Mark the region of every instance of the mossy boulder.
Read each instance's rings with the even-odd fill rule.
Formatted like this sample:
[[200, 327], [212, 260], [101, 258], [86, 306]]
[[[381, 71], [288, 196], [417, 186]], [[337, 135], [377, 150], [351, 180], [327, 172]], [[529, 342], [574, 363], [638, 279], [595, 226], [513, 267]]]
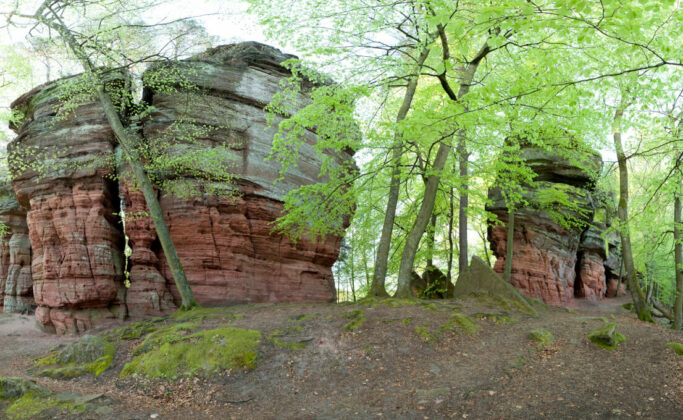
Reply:
[[539, 350], [550, 344], [552, 344], [555, 340], [553, 334], [549, 331], [545, 329], [540, 328], [530, 331], [529, 335], [529, 339], [537, 342], [538, 344], [537, 346]]
[[626, 337], [616, 330], [616, 323], [608, 323], [603, 326], [589, 333], [587, 337], [590, 341], [596, 344], [600, 347], [609, 350], [613, 350], [620, 344], [626, 341]]
[[225, 370], [242, 368], [253, 369], [257, 363], [257, 350], [261, 340], [261, 335], [260, 331], [235, 328], [220, 328], [195, 333], [180, 337], [159, 340], [160, 345], [145, 353], [136, 357], [130, 362], [124, 366], [120, 376], [140, 375], [153, 378], [175, 379], [182, 376], [188, 377], [200, 374], [214, 373]]
[[666, 344], [666, 346], [674, 350], [677, 355], [679, 356], [683, 356], [683, 343], [674, 342], [670, 342]]
[[159, 328], [146, 335], [142, 343], [133, 349], [133, 355], [140, 355], [149, 351], [165, 343], [181, 341], [180, 340], [184, 337], [193, 333], [199, 328], [200, 324], [192, 322], [187, 322]]
[[[33, 418], [37, 416], [48, 418], [54, 417], [49, 414], [55, 414], [66, 411], [71, 414], [81, 414], [89, 408], [84, 404], [73, 399], [63, 398], [52, 393], [48, 390], [39, 386], [35, 382], [22, 378], [0, 377], [0, 417], [15, 420]], [[4, 407], [4, 414], [2, 410]]]
[[67, 379], [91, 373], [96, 376], [98, 376], [108, 369], [112, 364], [115, 352], [115, 346], [99, 336], [86, 335], [69, 344], [55, 348], [50, 354], [38, 360], [35, 366], [31, 371], [38, 376], [43, 376], [58, 379]]

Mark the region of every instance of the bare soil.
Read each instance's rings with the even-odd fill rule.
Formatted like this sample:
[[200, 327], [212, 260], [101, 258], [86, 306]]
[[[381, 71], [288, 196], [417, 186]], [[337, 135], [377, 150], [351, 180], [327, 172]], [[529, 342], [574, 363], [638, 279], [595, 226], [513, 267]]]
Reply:
[[[86, 413], [78, 418], [144, 419], [148, 418], [181, 419], [277, 419], [360, 418], [419, 419], [466, 418], [470, 419], [605, 418], [683, 419], [683, 359], [665, 344], [672, 341], [683, 342], [683, 332], [638, 321], [620, 306], [629, 298], [614, 299], [598, 304], [582, 301], [573, 312], [562, 308], [542, 309], [538, 318], [476, 298], [463, 300], [429, 301], [422, 304], [393, 307], [386, 304], [261, 304], [234, 306], [225, 311], [226, 317], [203, 320], [202, 328], [213, 328], [224, 325], [261, 330], [263, 335], [258, 366], [250, 372], [229, 371], [207, 377], [167, 381], [117, 378], [122, 367], [131, 358], [130, 351], [140, 340], [120, 342], [113, 367], [99, 377], [83, 377], [68, 381], [32, 377], [26, 373], [32, 358], [44, 354], [52, 345], [74, 339], [52, 336], [37, 331], [30, 316], [0, 316], [0, 376], [21, 376], [36, 380], [41, 385], [57, 393], [103, 394], [111, 398], [111, 414]], [[454, 314], [508, 314], [518, 321], [500, 325], [488, 319], [474, 319], [481, 329], [474, 335], [443, 328]], [[585, 338], [587, 333], [605, 323], [601, 317], [615, 323], [628, 340], [613, 351], [603, 350]], [[555, 336], [555, 342], [541, 350], [527, 335], [535, 328], [545, 328]], [[365, 321], [357, 328], [346, 332], [343, 327], [350, 322], [344, 315], [356, 310], [362, 311]], [[281, 330], [280, 341], [308, 344], [297, 351], [276, 344], [267, 337], [275, 330]], [[71, 418], [67, 412], [61, 418]]]

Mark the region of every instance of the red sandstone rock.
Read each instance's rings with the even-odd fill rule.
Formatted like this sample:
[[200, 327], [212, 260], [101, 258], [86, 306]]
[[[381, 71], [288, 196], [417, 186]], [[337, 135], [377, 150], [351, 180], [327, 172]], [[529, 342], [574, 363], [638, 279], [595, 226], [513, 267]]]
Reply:
[[[569, 305], [574, 295], [574, 289], [576, 257], [579, 241], [579, 234], [565, 229], [537, 213], [524, 214], [519, 210], [515, 216], [514, 251], [510, 282], [527, 296], [541, 299], [549, 305], [562, 306]], [[499, 219], [505, 224], [489, 227], [489, 241], [497, 258], [493, 269], [500, 274], [504, 271], [507, 230], [506, 225], [508, 215], [500, 214]]]
[[79, 316], [80, 309], [107, 308], [121, 303], [123, 270], [122, 248], [123, 236], [115, 214], [118, 210], [118, 196], [115, 183], [106, 178], [113, 170], [101, 159], [112, 156], [115, 139], [98, 102], [81, 102], [66, 120], [56, 120], [54, 114], [55, 105], [59, 102], [60, 83], [65, 81], [57, 81], [39, 87], [24, 95], [12, 104], [12, 108], [24, 111], [25, 117], [21, 127], [14, 127], [18, 134], [9, 147], [11, 152], [32, 154], [39, 163], [46, 159], [39, 153], [56, 154], [55, 166], [48, 168], [12, 168], [17, 174], [12, 183], [19, 202], [28, 209], [27, 220], [33, 255], [31, 264], [35, 302], [39, 305], [36, 318], [47, 328], [55, 327], [60, 332], [77, 332], [92, 326], [92, 316]]
[[[229, 126], [213, 131], [200, 141], [203, 146], [226, 145], [231, 147], [237, 158], [233, 171], [239, 179], [238, 186], [242, 194], [236, 201], [205, 194], [191, 199], [162, 194], [160, 202], [185, 272], [195, 296], [200, 303], [215, 304], [232, 302], [331, 301], [336, 297], [331, 269], [338, 256], [342, 238], [331, 236], [315, 243], [304, 238], [295, 244], [285, 237], [272, 233], [273, 223], [281, 214], [284, 195], [296, 187], [325, 180], [318, 177], [321, 161], [313, 147], [317, 138], [310, 131], [301, 150], [300, 164], [288, 172], [282, 181], [273, 183], [279, 176], [279, 168], [263, 160], [269, 155], [275, 129], [269, 128], [263, 108], [280, 88], [279, 81], [291, 74], [279, 63], [291, 57], [272, 48], [254, 42], [237, 45], [218, 47], [182, 63], [181, 70], [191, 68], [186, 77], [202, 91], [202, 96], [188, 101], [188, 93], [166, 94], [146, 90], [145, 97], [155, 106], [151, 118], [143, 124], [146, 139], [158, 138], [177, 119], [193, 120], [210, 127]], [[150, 222], [146, 219], [134, 228], [148, 232], [130, 240], [133, 246], [131, 287], [128, 291], [129, 311], [137, 312], [150, 307], [148, 298], [140, 298], [140, 294], [158, 294], [161, 283], [155, 280], [153, 287], [146, 279], [135, 288], [140, 276], [133, 276], [134, 272], [159, 269], [177, 301], [179, 297], [161, 249], [155, 241]], [[128, 212], [138, 208], [125, 186], [121, 186]], [[166, 153], [187, 153], [197, 144], [171, 147]], [[351, 155], [339, 152], [335, 157], [339, 163], [351, 160]], [[299, 101], [304, 104], [309, 100], [302, 94]], [[146, 249], [153, 251], [156, 261], [150, 255]], [[137, 261], [135, 254], [146, 256]]]
[[0, 312], [28, 313], [33, 311], [35, 304], [33, 297], [33, 292], [31, 272], [31, 249], [28, 234], [28, 227], [26, 221], [26, 214], [14, 197], [10, 187], [8, 183], [0, 192], [0, 221], [7, 226], [8, 230], [0, 241]]

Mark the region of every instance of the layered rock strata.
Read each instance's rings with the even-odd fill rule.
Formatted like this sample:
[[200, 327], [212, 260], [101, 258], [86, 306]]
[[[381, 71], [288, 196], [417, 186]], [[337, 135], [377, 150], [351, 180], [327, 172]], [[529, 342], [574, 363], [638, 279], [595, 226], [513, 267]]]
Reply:
[[0, 241], [0, 312], [11, 313], [32, 313], [35, 307], [33, 296], [31, 269], [31, 250], [26, 219], [26, 213], [16, 200], [8, 182], [3, 182], [0, 186], [0, 221], [4, 226]]
[[[144, 137], [152, 143], [160, 139], [171, 139], [172, 146], [163, 151], [169, 157], [190, 153], [199, 148], [228, 147], [233, 153], [230, 170], [234, 174], [239, 195], [237, 200], [209, 193], [186, 197], [164, 191], [160, 191], [160, 202], [188, 279], [197, 300], [205, 305], [231, 302], [334, 301], [335, 291], [331, 268], [338, 256], [342, 238], [333, 235], [316, 242], [304, 238], [295, 243], [284, 236], [273, 233], [273, 222], [281, 215], [284, 195], [297, 187], [323, 181], [318, 175], [322, 162], [315, 149], [316, 135], [312, 132], [305, 132], [305, 140], [300, 149], [299, 164], [280, 179], [279, 166], [263, 161], [268, 157], [276, 129], [268, 125], [264, 108], [281, 88], [279, 82], [292, 74], [279, 63], [293, 57], [263, 44], [244, 43], [215, 48], [175, 65], [171, 71], [190, 85], [193, 89], [168, 92], [148, 85], [143, 96], [153, 107], [153, 112], [143, 125]], [[131, 313], [152, 311], [153, 302], [164, 301], [159, 292], [161, 284], [157, 272], [163, 276], [176, 301], [179, 297], [150, 221], [142, 216], [135, 228], [136, 234], [129, 234], [132, 247], [131, 289], [127, 292]], [[182, 121], [191, 121], [205, 130], [203, 135], [191, 142], [172, 136], [173, 132]], [[128, 211], [144, 212], [143, 203], [131, 194], [132, 189], [124, 183], [121, 188]], [[173, 173], [174, 181], [193, 183], [200, 190], [204, 187], [193, 174]], [[339, 165], [351, 163], [351, 154], [341, 152], [333, 155]], [[304, 89], [296, 101], [302, 106], [309, 102]], [[140, 293], [135, 289], [137, 281]]]
[[[89, 328], [98, 318], [114, 316], [111, 310], [115, 312], [122, 309], [123, 275], [123, 237], [121, 227], [116, 215], [119, 210], [117, 184], [109, 179], [113, 173], [110, 162], [116, 141], [98, 101], [90, 95], [73, 96], [73, 89], [77, 89], [78, 78], [69, 78], [39, 86], [16, 100], [12, 105], [13, 109], [21, 112], [24, 117], [21, 125], [13, 127], [18, 135], [9, 145], [11, 169], [15, 174], [12, 184], [18, 201], [27, 211], [28, 232], [32, 250], [31, 268], [37, 321], [47, 329], [53, 329], [60, 333], [79, 332]], [[79, 99], [68, 113], [62, 113], [57, 109], [68, 97]], [[115, 83], [122, 78], [113, 76], [111, 82]]]
[[[603, 237], [604, 227], [598, 223], [591, 224], [596, 206], [592, 197], [594, 176], [599, 172], [601, 165], [600, 155], [590, 151], [579, 153], [580, 159], [571, 159], [557, 151], [522, 143], [520, 154], [523, 161], [535, 173], [534, 186], [523, 186], [523, 196], [528, 205], [515, 211], [514, 241], [511, 283], [528, 296], [539, 298], [548, 304], [559, 306], [571, 305], [575, 297], [598, 300], [605, 296], [607, 287], [605, 272], [607, 256]], [[497, 258], [494, 268], [499, 274], [503, 272], [505, 264], [508, 211], [502, 192], [498, 187], [488, 191], [491, 203], [487, 208], [502, 223], [489, 225], [489, 240], [494, 254]], [[569, 207], [560, 199], [556, 200], [552, 197], [565, 197], [573, 204]]]
[[[233, 184], [201, 181], [212, 169], [197, 158], [194, 169], [172, 164], [164, 169], [148, 169], [159, 186], [158, 198], [191, 287], [199, 303], [333, 301], [336, 294], [331, 268], [338, 256], [341, 238], [333, 235], [315, 242], [304, 238], [295, 243], [273, 231], [273, 223], [282, 213], [284, 196], [295, 188], [327, 180], [319, 177], [322, 159], [315, 147], [317, 135], [309, 130], [303, 133], [299, 164], [280, 179], [280, 167], [264, 161], [269, 154], [276, 129], [268, 124], [265, 108], [291, 73], [280, 63], [293, 57], [263, 44], [245, 43], [214, 48], [190, 59], [150, 70], [145, 76], [143, 100], [154, 107], [133, 129], [139, 129], [148, 152], [171, 163], [222, 147], [230, 152], [230, 159], [218, 164], [227, 165], [234, 179]], [[78, 93], [79, 77], [72, 77], [37, 87], [11, 104], [25, 118], [12, 128], [19, 134], [9, 147], [12, 154], [13, 189], [19, 204], [27, 211], [28, 236], [32, 250], [30, 264], [38, 323], [60, 333], [84, 331], [103, 319], [130, 315], [142, 317], [173, 312], [180, 300], [142, 195], [131, 178], [129, 168], [116, 149], [116, 140], [98, 102], [90, 95]], [[308, 92], [313, 83], [305, 81], [290, 112], [309, 103]], [[352, 165], [351, 152], [328, 151], [336, 165]], [[123, 85], [121, 75], [107, 76], [110, 88]], [[26, 255], [17, 251], [16, 263], [30, 265]], [[177, 183], [193, 186], [193, 194], [183, 194]], [[130, 260], [124, 261], [125, 236], [131, 249]], [[67, 115], [58, 110], [65, 100], [69, 105]], [[12, 252], [0, 248], [3, 263]], [[215, 191], [237, 192], [237, 199]], [[156, 76], [168, 70], [162, 80]]]

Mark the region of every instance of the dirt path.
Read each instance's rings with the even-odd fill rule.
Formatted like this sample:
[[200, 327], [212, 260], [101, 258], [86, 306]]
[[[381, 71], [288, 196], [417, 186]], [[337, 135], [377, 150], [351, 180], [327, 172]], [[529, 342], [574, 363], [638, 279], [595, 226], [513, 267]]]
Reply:
[[[664, 346], [668, 341], [683, 341], [683, 333], [638, 321], [620, 307], [621, 301], [608, 301], [608, 305], [580, 304], [575, 312], [557, 308], [542, 310], [539, 319], [478, 298], [394, 307], [384, 304], [332, 305], [294, 304], [236, 306], [224, 311], [225, 316], [203, 320], [202, 329], [228, 325], [262, 331], [258, 365], [252, 372], [228, 371], [209, 377], [165, 382], [140, 379], [118, 379], [118, 374], [138, 341], [119, 343], [115, 366], [98, 378], [85, 377], [67, 382], [38, 378], [40, 384], [56, 392], [102, 393], [114, 398], [113, 413], [103, 418], [149, 418], [152, 413], [168, 419], [207, 418], [272, 419], [365, 418], [416, 419], [467, 418], [472, 419], [619, 418], [680, 419], [683, 412], [683, 359]], [[69, 340], [22, 329], [31, 325], [31, 320], [14, 317], [0, 325], [0, 339], [11, 339], [0, 351], [0, 375], [23, 375], [32, 358], [57, 343]], [[614, 351], [600, 349], [585, 338], [587, 333], [603, 324], [602, 316], [615, 323], [628, 340]], [[301, 350], [286, 349], [267, 338], [274, 330], [291, 331], [292, 338], [309, 343]], [[472, 316], [480, 329], [471, 335], [446, 327], [455, 313]], [[528, 338], [529, 330], [544, 327], [554, 335], [555, 342], [541, 350]], [[349, 321], [344, 316], [351, 311], [361, 311], [366, 321], [351, 331], [342, 330]], [[507, 314], [517, 321], [499, 325], [481, 314]], [[6, 337], [13, 331], [22, 335]]]

